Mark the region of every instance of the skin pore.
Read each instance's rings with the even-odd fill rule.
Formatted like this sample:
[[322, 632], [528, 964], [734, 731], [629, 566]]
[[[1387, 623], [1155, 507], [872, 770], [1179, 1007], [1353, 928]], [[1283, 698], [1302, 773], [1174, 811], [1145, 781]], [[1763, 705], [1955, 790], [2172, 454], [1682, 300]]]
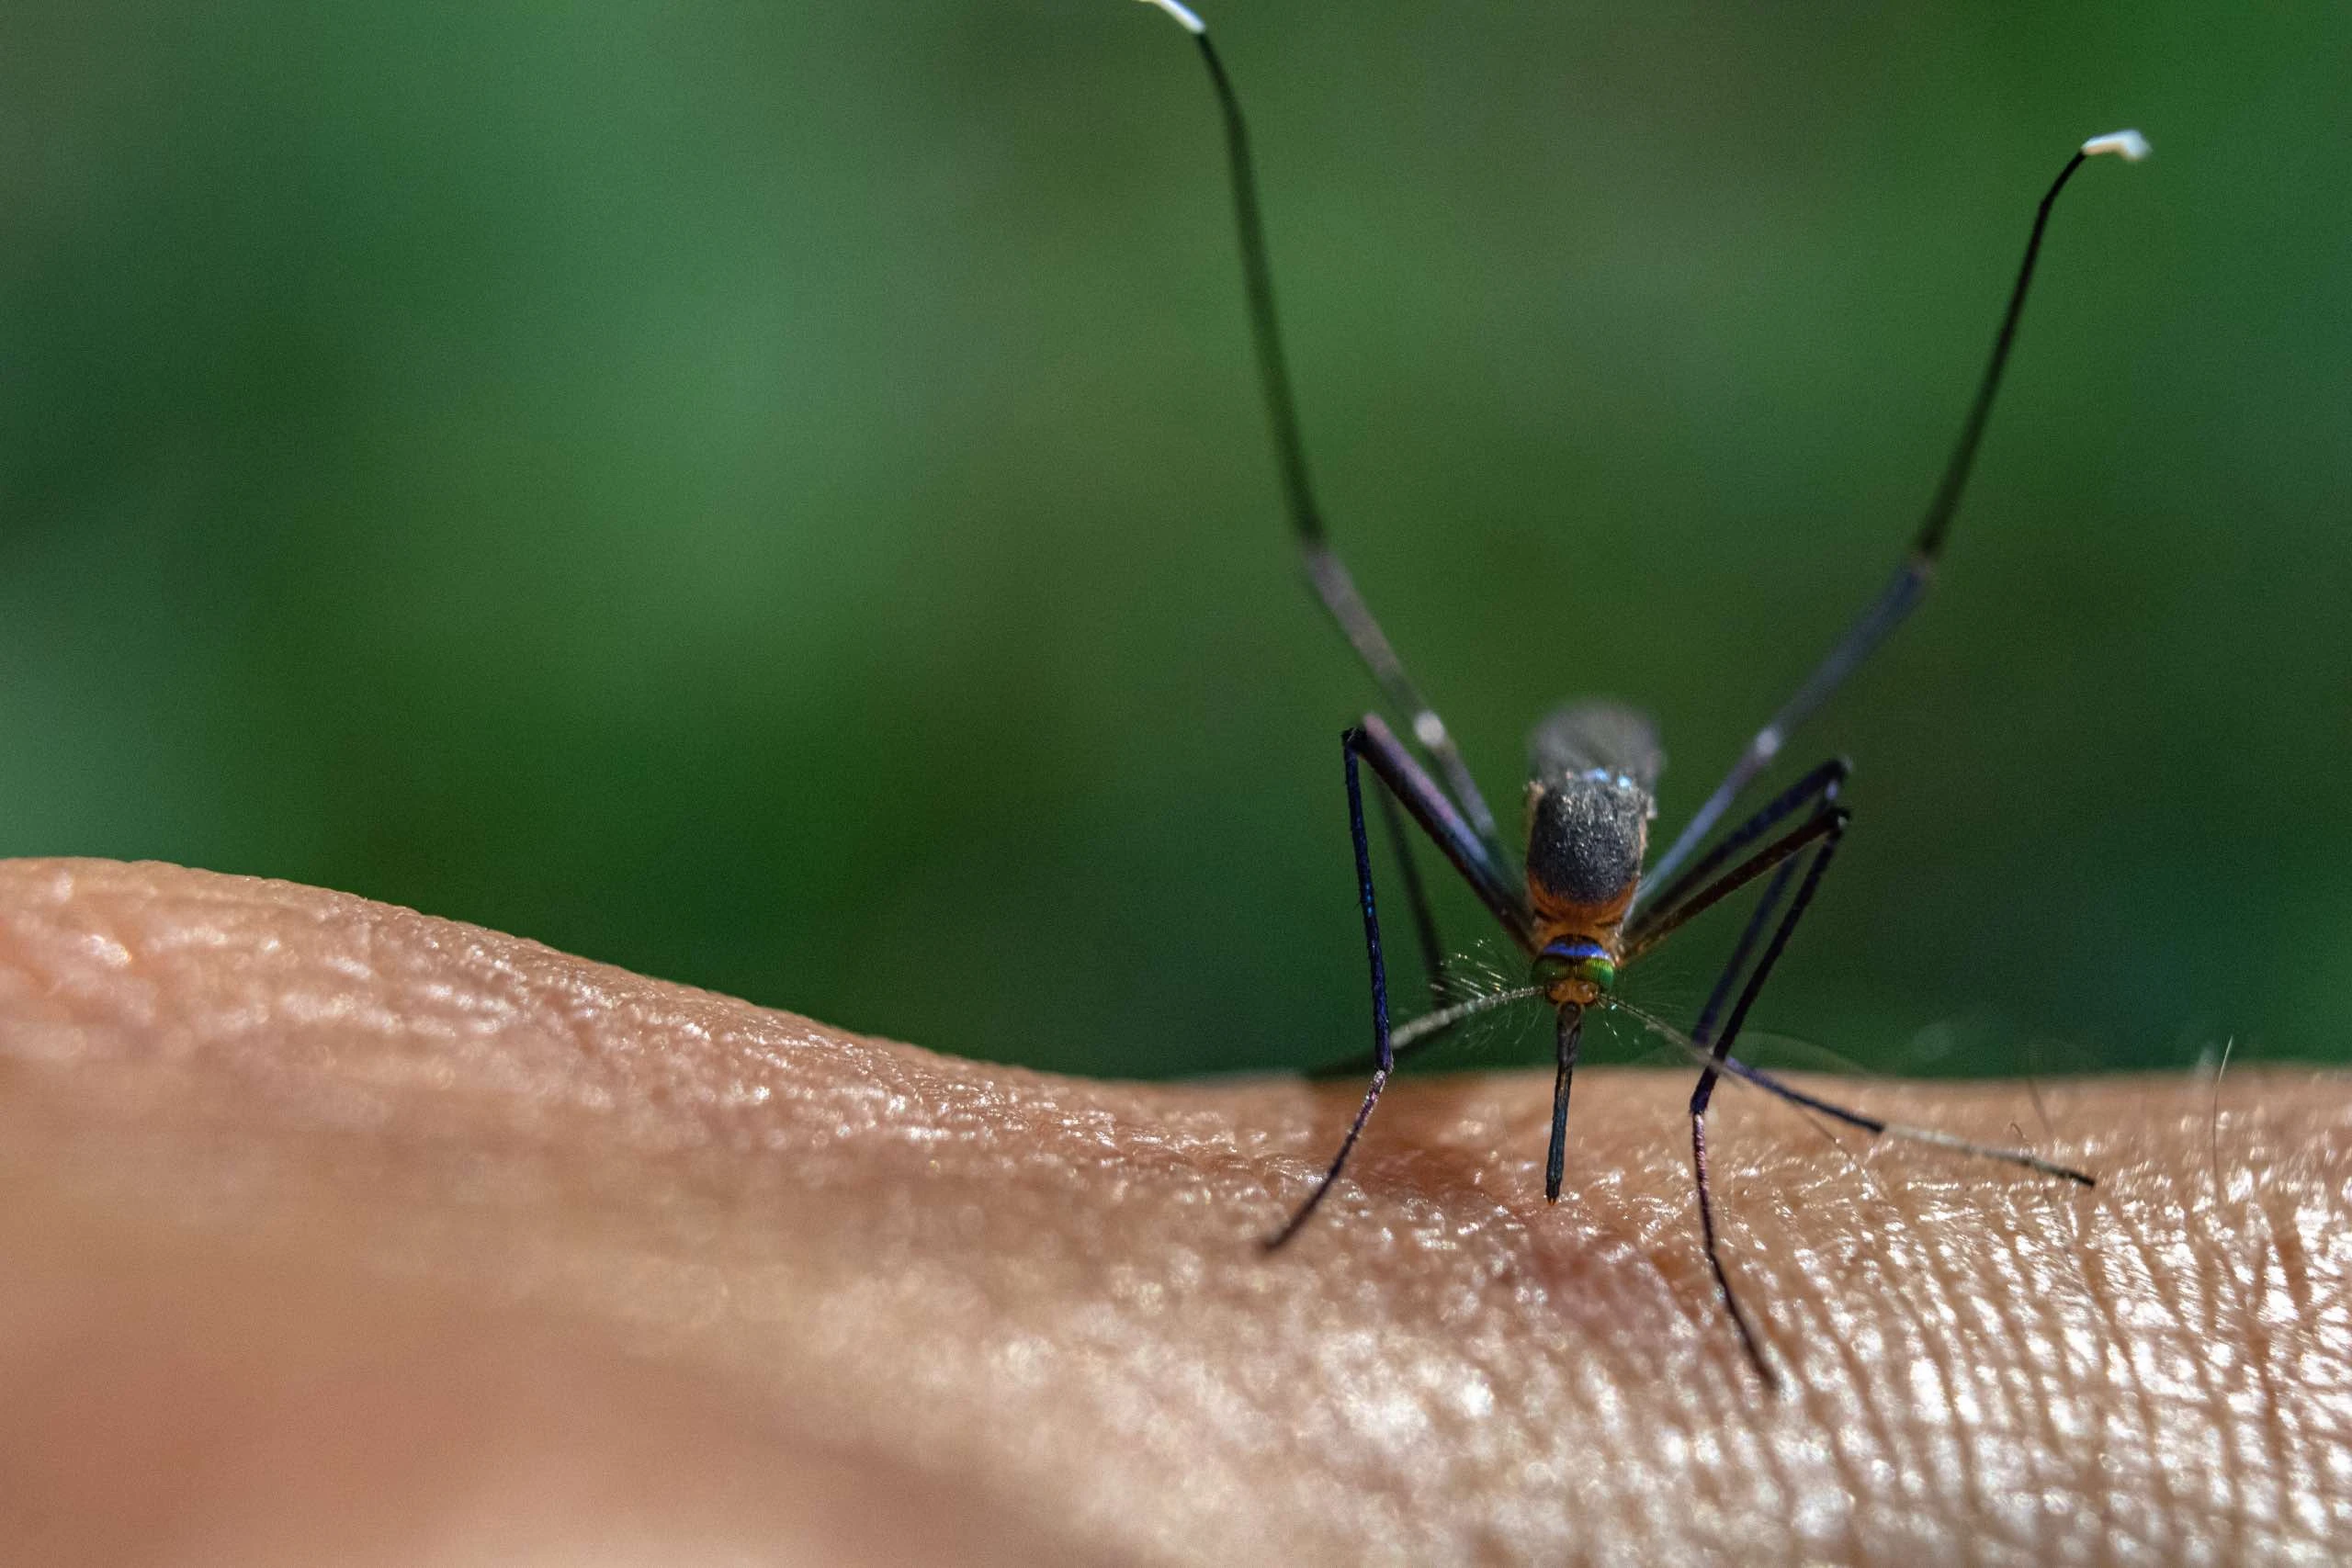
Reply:
[[1710, 1138], [1734, 1271], [1788, 1390], [1766, 1394], [1722, 1317], [1694, 1233], [1682, 1112], [1692, 1074], [1592, 1071], [1577, 1079], [1566, 1199], [1540, 1198], [1550, 1070], [1402, 1080], [1315, 1225], [1272, 1258], [1258, 1244], [1306, 1191], [1357, 1092], [1287, 1079], [1167, 1086], [1085, 1082], [944, 1057], [566, 956], [530, 942], [317, 889], [150, 865], [14, 861], [0, 878], [0, 1557], [40, 1562], [440, 1563], [1753, 1562], [2108, 1563], [2325, 1560], [2352, 1545], [2351, 1095], [2342, 1076], [2301, 1069], [2041, 1084], [2046, 1129], [2020, 1084], [1847, 1086], [1869, 1110], [1996, 1143], [2025, 1138], [2099, 1173], [2096, 1190], [1840, 1134], [1730, 1085]]

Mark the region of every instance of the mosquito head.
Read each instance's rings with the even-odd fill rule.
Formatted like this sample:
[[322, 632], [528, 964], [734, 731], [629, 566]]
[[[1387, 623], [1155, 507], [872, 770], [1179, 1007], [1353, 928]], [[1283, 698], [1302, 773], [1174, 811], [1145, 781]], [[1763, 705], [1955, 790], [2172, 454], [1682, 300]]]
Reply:
[[1555, 1006], [1593, 1007], [1614, 985], [1618, 968], [1613, 952], [1600, 941], [1587, 937], [1561, 937], [1549, 942], [1539, 953], [1534, 963], [1534, 982]]

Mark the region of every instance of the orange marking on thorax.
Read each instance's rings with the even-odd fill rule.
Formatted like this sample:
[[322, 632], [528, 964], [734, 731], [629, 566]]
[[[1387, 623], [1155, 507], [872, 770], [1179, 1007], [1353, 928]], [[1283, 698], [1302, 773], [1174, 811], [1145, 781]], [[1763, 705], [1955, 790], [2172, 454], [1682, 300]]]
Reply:
[[1528, 899], [1535, 918], [1532, 936], [1537, 949], [1562, 939], [1585, 939], [1600, 944], [1613, 961], [1622, 955], [1622, 925], [1640, 883], [1636, 876], [1615, 897], [1601, 903], [1581, 903], [1564, 899], [1531, 875], [1527, 884]]

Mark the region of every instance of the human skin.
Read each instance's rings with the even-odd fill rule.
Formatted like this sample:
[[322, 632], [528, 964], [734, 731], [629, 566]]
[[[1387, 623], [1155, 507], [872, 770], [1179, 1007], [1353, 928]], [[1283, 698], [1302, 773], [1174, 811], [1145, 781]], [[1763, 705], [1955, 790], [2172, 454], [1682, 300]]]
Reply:
[[1687, 1166], [1687, 1073], [1590, 1072], [1577, 1079], [1566, 1198], [1540, 1199], [1548, 1073], [1427, 1077], [1391, 1089], [1343, 1187], [1289, 1250], [1269, 1258], [1258, 1242], [1307, 1190], [1357, 1092], [1285, 1079], [1161, 1086], [1079, 1081], [933, 1055], [560, 954], [535, 943], [320, 890], [148, 864], [0, 863], [0, 1560], [38, 1563], [1588, 1562], [2240, 1562], [2342, 1560], [2352, 1544], [2352, 1329], [2346, 1079], [2290, 1069], [2041, 1085], [2047, 1131], [2021, 1085], [1842, 1086], [1892, 1117], [2047, 1151], [2099, 1173], [2093, 1191], [1908, 1145], [1867, 1146], [1727, 1085], [1712, 1141], [1731, 1258], [1785, 1387], [1770, 1393], [1742, 1359], [1699, 1253]]

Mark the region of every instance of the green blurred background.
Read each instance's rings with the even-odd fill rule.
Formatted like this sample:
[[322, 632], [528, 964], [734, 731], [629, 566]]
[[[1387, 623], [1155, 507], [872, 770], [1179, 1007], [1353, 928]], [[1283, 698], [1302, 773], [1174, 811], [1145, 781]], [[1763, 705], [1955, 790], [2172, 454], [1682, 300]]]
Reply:
[[[0, 94], [0, 850], [166, 859], [335, 886], [929, 1045], [1058, 1067], [1149, 1075], [1326, 1060], [1360, 1043], [1364, 1002], [1335, 737], [1371, 692], [1299, 584], [1251, 378], [1212, 104], [1193, 50], [1163, 16], [1124, 0], [901, 5], [164, 6], [12, 6]], [[1313, 462], [1355, 574], [1511, 818], [1525, 728], [1564, 696], [1618, 693], [1661, 716], [1670, 828], [1893, 566], [1971, 390], [2038, 192], [2085, 135], [2137, 124], [2156, 159], [2091, 165], [2070, 191], [1939, 593], [1789, 757], [1855, 756], [1857, 829], [1758, 1021], [1881, 1070], [1944, 1072], [2188, 1065], [2203, 1050], [2342, 1058], [2352, 980], [2352, 21], [2343, 6], [1204, 4], [1253, 113]], [[1685, 1006], [1730, 935], [1679, 942], [1661, 994]]]

